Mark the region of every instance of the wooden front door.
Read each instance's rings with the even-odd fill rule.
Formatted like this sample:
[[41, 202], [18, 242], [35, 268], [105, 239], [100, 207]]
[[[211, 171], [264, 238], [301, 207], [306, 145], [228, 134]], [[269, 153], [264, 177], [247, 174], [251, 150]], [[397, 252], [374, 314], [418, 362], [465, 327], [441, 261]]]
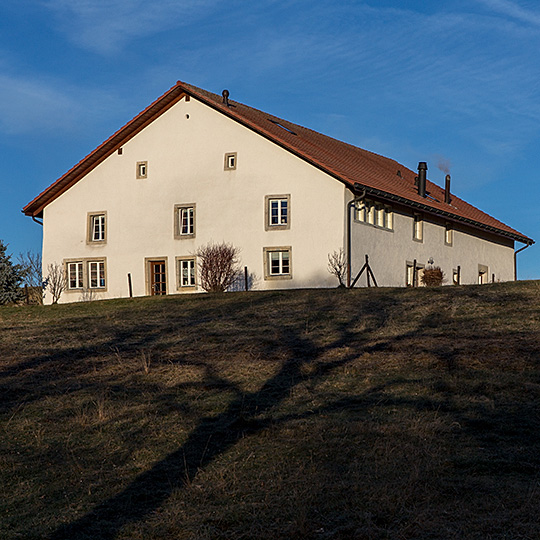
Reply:
[[150, 264], [151, 286], [151, 295], [163, 295], [167, 294], [166, 275], [166, 270], [165, 261], [151, 261]]

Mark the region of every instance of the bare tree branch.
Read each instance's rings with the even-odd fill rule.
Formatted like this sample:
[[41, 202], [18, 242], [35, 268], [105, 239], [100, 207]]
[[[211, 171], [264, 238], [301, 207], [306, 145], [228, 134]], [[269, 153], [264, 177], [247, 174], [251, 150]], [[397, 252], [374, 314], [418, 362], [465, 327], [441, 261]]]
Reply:
[[332, 275], [336, 276], [339, 282], [339, 287], [345, 287], [344, 281], [346, 274], [347, 269], [347, 265], [343, 248], [340, 248], [339, 251], [335, 251], [331, 254], [328, 255], [329, 262], [328, 265], [328, 270]]
[[230, 244], [224, 243], [218, 244], [210, 243], [198, 249], [196, 253], [198, 260], [201, 287], [208, 292], [223, 292], [229, 289], [237, 278], [241, 270], [239, 263], [239, 249]]

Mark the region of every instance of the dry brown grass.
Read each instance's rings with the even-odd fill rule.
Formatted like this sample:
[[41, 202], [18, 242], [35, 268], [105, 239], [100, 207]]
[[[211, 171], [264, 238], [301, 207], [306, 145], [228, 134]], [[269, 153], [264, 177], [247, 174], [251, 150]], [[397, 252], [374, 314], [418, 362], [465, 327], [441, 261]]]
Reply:
[[0, 513], [0, 539], [54, 539], [338, 539], [513, 539], [540, 538], [540, 314], [540, 283], [526, 282], [484, 286], [425, 289], [318, 290], [151, 298], [44, 307], [0, 308]]

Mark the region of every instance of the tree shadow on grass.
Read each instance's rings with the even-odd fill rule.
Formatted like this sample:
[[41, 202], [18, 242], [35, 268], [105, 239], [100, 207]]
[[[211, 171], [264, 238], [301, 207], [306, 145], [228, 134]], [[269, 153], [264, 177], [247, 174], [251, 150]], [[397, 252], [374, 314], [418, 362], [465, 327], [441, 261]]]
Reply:
[[[77, 521], [60, 527], [50, 536], [50, 540], [85, 538], [112, 540], [123, 526], [140, 520], [160, 507], [174, 490], [188, 485], [194, 478], [198, 471], [226, 452], [241, 438], [264, 429], [273, 420], [259, 418], [288, 397], [292, 389], [307, 377], [302, 372], [302, 365], [317, 358], [327, 347], [319, 348], [291, 328], [282, 328], [281, 342], [286, 345], [289, 355], [277, 373], [272, 377], [256, 392], [239, 394], [224, 412], [214, 417], [203, 418], [182, 447], [167, 456], [148, 471], [140, 475], [122, 492], [99, 505]], [[308, 377], [312, 379], [323, 376], [330, 370], [351, 360], [352, 356], [332, 362]], [[347, 338], [343, 335], [339, 342]], [[339, 346], [333, 342], [332, 347]]]

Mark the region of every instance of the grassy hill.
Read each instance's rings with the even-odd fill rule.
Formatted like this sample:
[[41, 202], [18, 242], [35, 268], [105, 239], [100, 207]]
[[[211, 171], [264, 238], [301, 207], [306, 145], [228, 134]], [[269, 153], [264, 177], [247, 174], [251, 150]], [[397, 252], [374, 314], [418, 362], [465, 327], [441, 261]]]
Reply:
[[519, 283], [428, 289], [315, 290], [170, 297], [0, 309], [0, 539], [236, 539], [540, 539], [540, 282]]

